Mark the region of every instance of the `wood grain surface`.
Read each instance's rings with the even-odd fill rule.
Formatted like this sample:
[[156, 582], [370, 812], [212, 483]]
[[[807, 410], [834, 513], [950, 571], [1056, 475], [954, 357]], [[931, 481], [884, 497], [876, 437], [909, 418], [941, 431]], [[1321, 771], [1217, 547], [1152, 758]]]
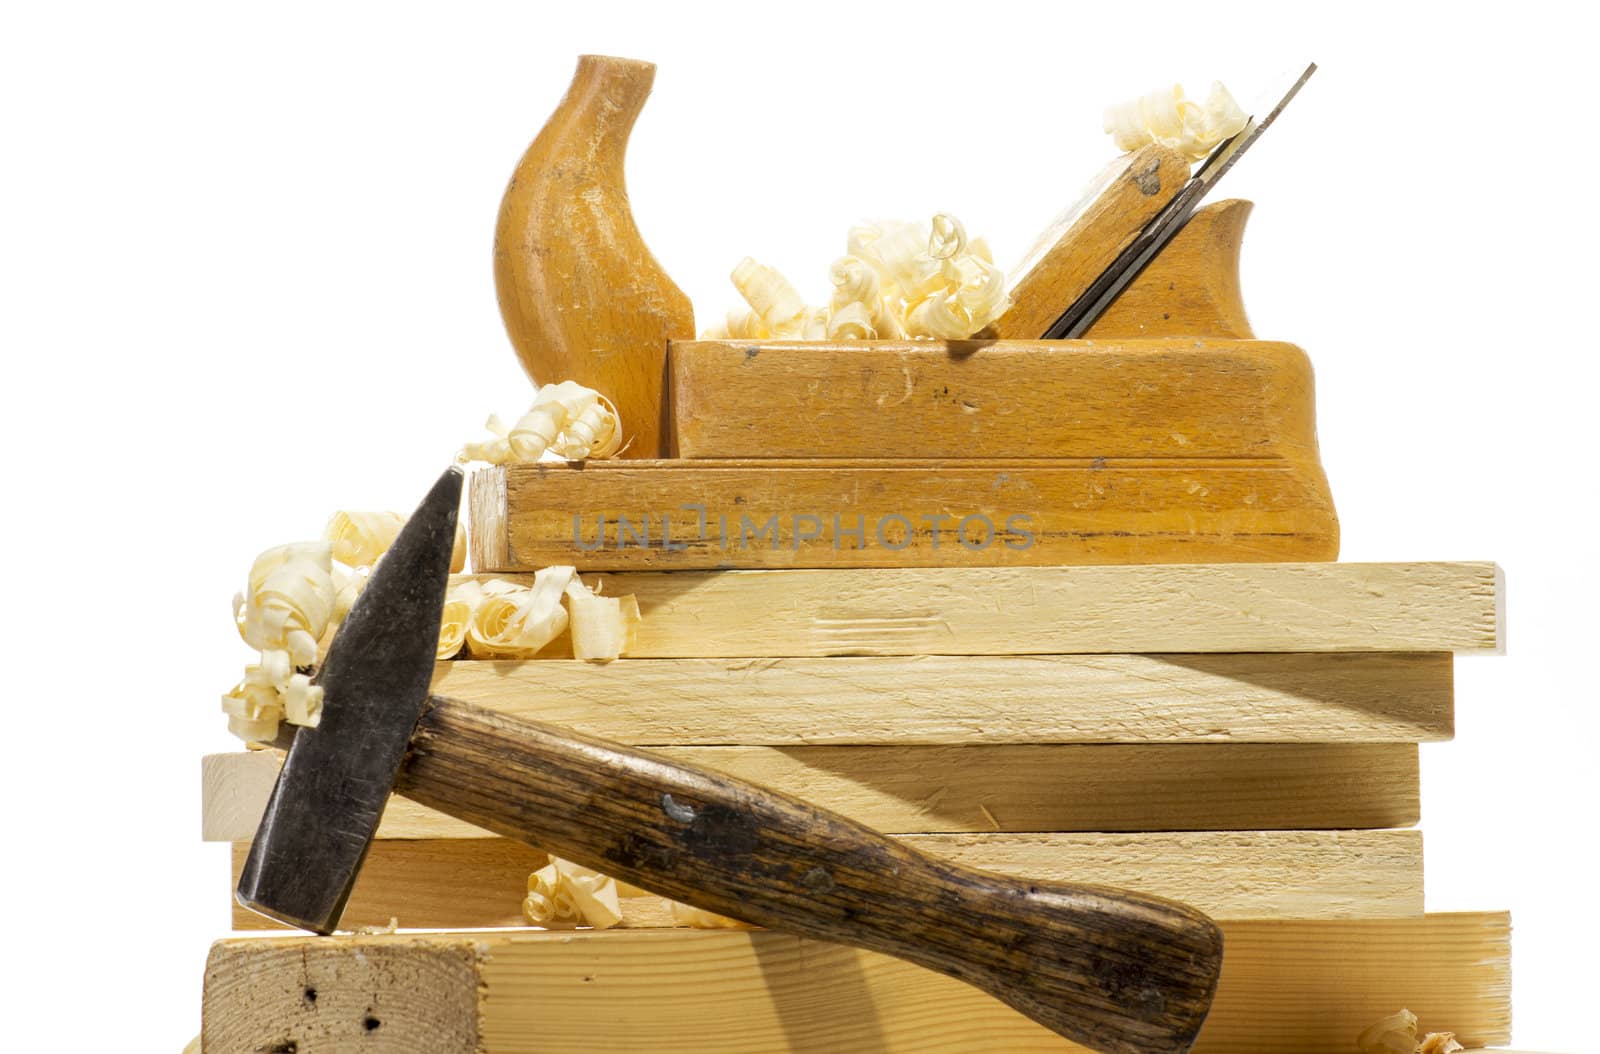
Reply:
[[656, 745], [720, 745], [1217, 742], [1422, 742], [1449, 739], [1453, 731], [1453, 658], [1447, 653], [1248, 653], [1209, 655], [908, 656], [750, 659], [625, 659], [606, 664], [541, 658], [522, 662], [451, 661], [438, 664], [433, 691], [511, 715], [550, 722], [598, 736]]
[[1039, 236], [1020, 262], [1007, 271], [1012, 305], [988, 328], [996, 337], [1038, 339], [1117, 257], [1189, 178], [1189, 164], [1180, 154], [1154, 143], [1113, 160], [1096, 176], [1078, 201], [1067, 207]]
[[[1075, 832], [1382, 828], [1412, 825], [1419, 819], [1418, 748], [1411, 744], [1217, 744], [1070, 745], [728, 747], [653, 747], [654, 753], [720, 771], [800, 797], [888, 833]], [[239, 841], [253, 838], [279, 765], [275, 752], [216, 754], [205, 759], [204, 833], [208, 841]], [[379, 828], [379, 838], [473, 838], [491, 832], [400, 798], [391, 798]]]
[[1319, 474], [1311, 361], [1300, 348], [1284, 343], [1183, 337], [1117, 340], [791, 342], [731, 341], [672, 342], [669, 353], [676, 434], [680, 456], [687, 458], [1092, 458], [1281, 458]]
[[[529, 874], [548, 863], [548, 854], [512, 839], [484, 837], [432, 839], [379, 839], [372, 844], [341, 919], [341, 928], [349, 930], [364, 926], [384, 926], [396, 918], [406, 928], [464, 928], [526, 925], [521, 909]], [[240, 906], [234, 896], [250, 842], [235, 842], [232, 846], [228, 897], [234, 930], [276, 930], [293, 928]]]
[[518, 164], [502, 201], [495, 237], [494, 268], [500, 307], [510, 339], [525, 370], [536, 384], [575, 380], [608, 396], [618, 409], [627, 446], [620, 456], [640, 459], [671, 454], [664, 396], [666, 341], [694, 337], [693, 307], [644, 245], [631, 212], [624, 180], [624, 159], [630, 132], [648, 96], [654, 76], [654, 65], [627, 59], [582, 55], [568, 92]]
[[1242, 298], [1239, 272], [1243, 233], [1253, 205], [1249, 201], [1234, 199], [1215, 202], [1196, 211], [1182, 229], [1106, 309], [1085, 334], [1086, 338], [1151, 337], [1174, 334], [1196, 337], [1248, 339], [1253, 336]]
[[435, 696], [424, 710], [394, 787], [403, 796], [507, 837], [523, 840], [657, 894], [751, 924], [891, 955], [965, 981], [1062, 1035], [1108, 1054], [1182, 1054], [1189, 1049], [1210, 1007], [1222, 961], [1221, 933], [1207, 916], [1181, 903], [1108, 887], [1008, 877], [938, 859], [817, 805], [723, 773]]
[[608, 574], [592, 577], [610, 595], [636, 595], [644, 616], [630, 657], [667, 658], [890, 655], [979, 655], [1197, 652], [1470, 652], [1502, 650], [1505, 632], [1503, 575], [1493, 563], [1334, 563], [1320, 564], [748, 571]]
[[[1423, 908], [1422, 832], [1411, 830], [1138, 833], [902, 835], [900, 841], [930, 856], [1011, 876], [1070, 882], [1096, 882], [1182, 900], [1217, 919], [1399, 917], [1421, 915]], [[342, 928], [385, 925], [395, 917], [404, 928], [462, 928], [524, 925], [520, 907], [527, 875], [545, 862], [545, 854], [510, 839], [379, 839], [370, 851], [342, 920]], [[622, 898], [623, 927], [674, 926], [669, 907], [660, 897]], [[237, 904], [232, 896], [249, 843], [233, 844], [232, 880], [227, 891], [235, 930], [286, 928]]]
[[471, 510], [476, 570], [529, 571], [555, 564], [573, 564], [584, 570], [1041, 566], [1046, 565], [1327, 561], [1338, 556], [1338, 522], [1321, 468], [1281, 458], [1158, 459], [812, 460], [775, 462], [760, 459], [552, 462], [489, 468], [473, 473]]
[[[213, 945], [206, 967], [203, 1015], [206, 1051], [296, 1050], [300, 1054], [358, 1051], [382, 1038], [386, 1050], [432, 1054], [586, 1054], [601, 1050], [646, 1050], [657, 1054], [1068, 1054], [1079, 1048], [966, 985], [892, 958], [774, 932], [618, 931], [575, 933], [514, 931], [319, 938], [296, 936], [230, 938]], [[1195, 1049], [1200, 1054], [1349, 1054], [1361, 1029], [1402, 1005], [1413, 1009], [1425, 1030], [1453, 1030], [1470, 1046], [1504, 1044], [1510, 1033], [1509, 917], [1501, 912], [1377, 920], [1243, 921], [1222, 923], [1228, 950], [1216, 1003]]]

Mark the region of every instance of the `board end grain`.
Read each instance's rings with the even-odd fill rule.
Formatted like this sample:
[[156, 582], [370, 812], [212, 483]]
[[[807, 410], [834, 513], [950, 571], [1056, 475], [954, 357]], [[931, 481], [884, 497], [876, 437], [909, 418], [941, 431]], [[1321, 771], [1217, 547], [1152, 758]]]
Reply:
[[473, 571], [481, 573], [508, 570], [510, 566], [507, 524], [507, 489], [505, 468], [497, 466], [477, 470], [471, 473], [469, 480], [470, 553]]
[[479, 976], [482, 948], [469, 936], [437, 937], [395, 934], [374, 936], [253, 938], [226, 939], [213, 944], [206, 966], [202, 1012], [203, 1050], [210, 1052], [270, 1052], [274, 1054], [329, 1054], [367, 1049], [424, 1054], [480, 1054]]

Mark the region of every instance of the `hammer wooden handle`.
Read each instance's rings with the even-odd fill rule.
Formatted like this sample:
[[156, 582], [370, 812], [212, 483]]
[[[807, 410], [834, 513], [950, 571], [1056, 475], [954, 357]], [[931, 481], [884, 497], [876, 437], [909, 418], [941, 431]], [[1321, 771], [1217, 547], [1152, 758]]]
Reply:
[[890, 954], [973, 984], [1064, 1036], [1095, 1049], [1122, 1054], [1162, 1054], [1189, 1050], [1210, 1006], [1221, 963], [1221, 932], [1205, 915], [1173, 902], [1107, 888], [1016, 880], [932, 859], [855, 822], [771, 790], [586, 736], [438, 697], [429, 700], [396, 783], [396, 791], [422, 804], [686, 903], [758, 925]]

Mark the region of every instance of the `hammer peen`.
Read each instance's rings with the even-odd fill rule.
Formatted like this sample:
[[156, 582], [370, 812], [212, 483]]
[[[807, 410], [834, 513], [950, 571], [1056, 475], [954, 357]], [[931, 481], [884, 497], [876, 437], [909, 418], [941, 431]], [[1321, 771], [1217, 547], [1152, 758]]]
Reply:
[[321, 725], [286, 732], [278, 742], [288, 753], [241, 874], [236, 898], [256, 912], [325, 935], [335, 930], [391, 792], [680, 901], [760, 926], [889, 954], [972, 984], [1054, 1031], [1093, 1049], [1120, 1054], [1177, 1054], [1190, 1048], [1212, 1002], [1222, 961], [1222, 933], [1208, 917], [1180, 903], [1110, 888], [1008, 878], [931, 858], [864, 826], [788, 795], [553, 726], [511, 718], [428, 693], [463, 479], [454, 467], [439, 479], [397, 538], [337, 633], [317, 678], [326, 693]]

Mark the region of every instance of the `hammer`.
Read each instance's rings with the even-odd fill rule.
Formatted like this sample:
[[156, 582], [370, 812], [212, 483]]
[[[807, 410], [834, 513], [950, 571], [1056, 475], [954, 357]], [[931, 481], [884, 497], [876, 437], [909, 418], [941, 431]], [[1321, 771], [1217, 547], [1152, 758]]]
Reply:
[[317, 677], [326, 697], [320, 726], [286, 730], [276, 744], [288, 752], [241, 874], [237, 900], [259, 913], [324, 935], [335, 930], [391, 792], [510, 838], [517, 839], [676, 900], [752, 924], [892, 955], [972, 984], [1074, 1042], [1112, 1054], [1177, 1054], [1189, 1050], [1210, 1007], [1221, 966], [1222, 933], [1208, 917], [1180, 903], [1105, 887], [1009, 878], [931, 858], [849, 819], [781, 793], [555, 726], [512, 718], [429, 692], [463, 479], [459, 468], [442, 475], [398, 536], [338, 631]]

